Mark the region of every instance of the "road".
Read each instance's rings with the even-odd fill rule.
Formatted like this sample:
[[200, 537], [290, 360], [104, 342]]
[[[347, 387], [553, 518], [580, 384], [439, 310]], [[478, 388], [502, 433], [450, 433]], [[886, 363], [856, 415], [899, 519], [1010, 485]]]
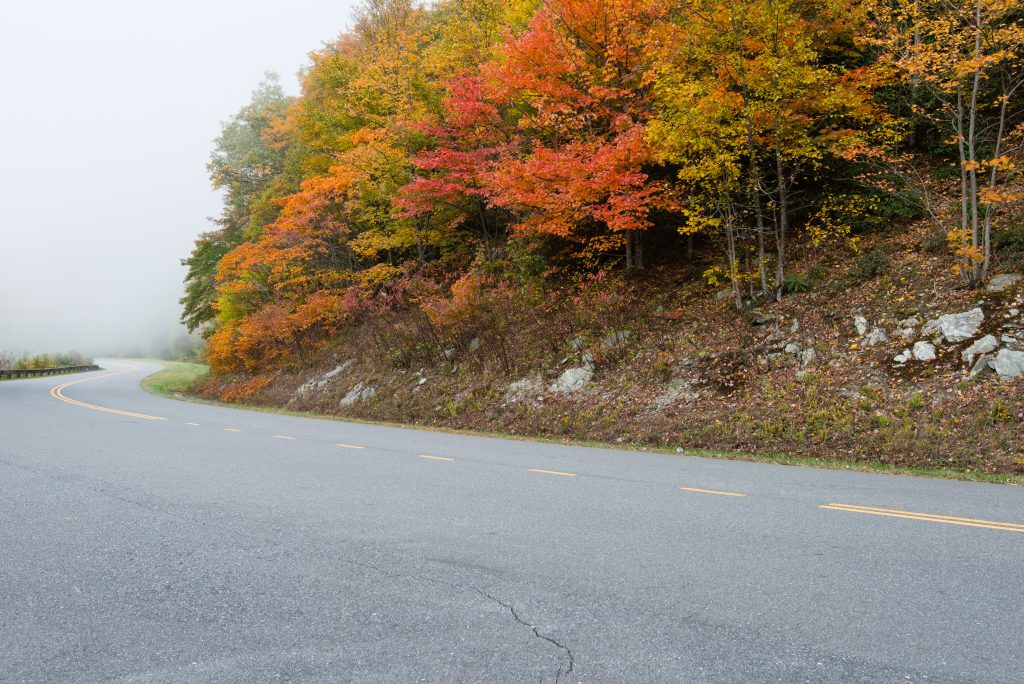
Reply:
[[254, 682], [258, 681], [461, 682], [1020, 682], [1019, 641], [1024, 631], [1024, 488], [536, 443], [302, 418], [162, 399], [143, 392], [137, 383], [158, 367], [145, 363], [100, 362], [106, 370], [72, 376], [0, 382], [0, 682]]

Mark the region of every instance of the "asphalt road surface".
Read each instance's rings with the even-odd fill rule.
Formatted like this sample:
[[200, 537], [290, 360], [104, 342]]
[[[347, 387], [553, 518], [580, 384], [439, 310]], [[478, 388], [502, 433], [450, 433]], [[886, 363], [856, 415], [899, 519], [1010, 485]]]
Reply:
[[266, 681], [453, 682], [1024, 682], [1024, 488], [535, 443], [284, 416], [157, 398], [137, 387], [155, 364], [102, 362], [105, 371], [0, 383], [0, 682], [256, 682]]

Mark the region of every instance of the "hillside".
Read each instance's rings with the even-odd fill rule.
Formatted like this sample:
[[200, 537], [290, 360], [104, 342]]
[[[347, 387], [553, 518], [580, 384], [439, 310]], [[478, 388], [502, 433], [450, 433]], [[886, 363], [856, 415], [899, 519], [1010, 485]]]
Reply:
[[[1011, 474], [1024, 472], [1024, 381], [1009, 378], [1024, 362], [1024, 280], [997, 292], [965, 290], [948, 271], [943, 255], [923, 255], [917, 246], [926, 233], [904, 231], [876, 236], [865, 244], [879, 273], [862, 273], [866, 261], [852, 261], [844, 273], [841, 263], [797, 264], [818, 273], [827, 264], [828, 279], [808, 282], [810, 289], [738, 315], [726, 296], [667, 270], [621, 297], [608, 297], [606, 288], [595, 288], [567, 307], [546, 308], [565, 294], [554, 291], [542, 304], [497, 313], [461, 338], [436, 339], [415, 321], [402, 320], [405, 337], [380, 347], [370, 329], [330, 347], [307, 369], [206, 379], [199, 391], [203, 396], [352, 418], [663, 447], [803, 456], [891, 465]], [[951, 342], [927, 325], [933, 319], [978, 308], [985, 315], [975, 329], [969, 315], [963, 339]], [[935, 359], [899, 361], [895, 357], [923, 342], [935, 345]], [[999, 348], [965, 361], [963, 353], [992, 334]], [[1000, 375], [988, 365], [1001, 354]]]
[[203, 395], [371, 419], [673, 447], [767, 452], [1001, 473], [1017, 472], [1021, 458], [1021, 284], [1011, 277], [1024, 269], [1024, 25], [1019, 3], [875, 2], [536, 0], [372, 0], [355, 13], [351, 30], [311, 54], [298, 97], [287, 96], [272, 76], [222, 129], [208, 165], [213, 186], [224, 192], [224, 211], [188, 257], [183, 322], [206, 338], [212, 376], [202, 386]]

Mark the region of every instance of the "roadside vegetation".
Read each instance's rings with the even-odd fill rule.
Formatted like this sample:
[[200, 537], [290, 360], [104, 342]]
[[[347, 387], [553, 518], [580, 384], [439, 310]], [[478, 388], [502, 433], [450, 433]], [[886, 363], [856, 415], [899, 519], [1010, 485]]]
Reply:
[[287, 97], [271, 76], [221, 132], [209, 166], [213, 185], [225, 193], [224, 213], [189, 255], [183, 321], [206, 338], [211, 374], [196, 385], [201, 396], [369, 419], [640, 445], [767, 453], [1008, 477], [1024, 471], [1024, 280], [1024, 178], [1018, 169], [1024, 149], [1024, 2], [899, 0], [819, 3], [701, 0], [443, 0], [426, 6], [406, 0], [370, 0], [356, 14], [352, 30], [312, 54], [300, 97]]
[[142, 387], [152, 393], [166, 397], [177, 397], [193, 389], [197, 379], [208, 372], [208, 368], [205, 364], [160, 360], [157, 363], [164, 365], [164, 369], [142, 380]]

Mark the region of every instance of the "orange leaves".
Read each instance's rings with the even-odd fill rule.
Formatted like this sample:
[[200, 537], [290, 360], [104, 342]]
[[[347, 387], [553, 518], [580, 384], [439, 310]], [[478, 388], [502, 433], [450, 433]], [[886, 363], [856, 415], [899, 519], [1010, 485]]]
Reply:
[[493, 203], [527, 215], [527, 219], [517, 226], [516, 230], [568, 237], [582, 224], [600, 222], [613, 232], [646, 229], [651, 224], [648, 217], [652, 203], [662, 191], [662, 185], [651, 182], [640, 166], [651, 157], [641, 129], [637, 128], [608, 141], [573, 142], [558, 149], [538, 147], [527, 158], [506, 160], [488, 179], [488, 192]]

